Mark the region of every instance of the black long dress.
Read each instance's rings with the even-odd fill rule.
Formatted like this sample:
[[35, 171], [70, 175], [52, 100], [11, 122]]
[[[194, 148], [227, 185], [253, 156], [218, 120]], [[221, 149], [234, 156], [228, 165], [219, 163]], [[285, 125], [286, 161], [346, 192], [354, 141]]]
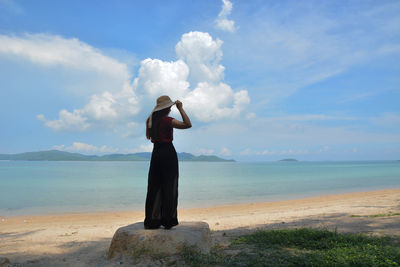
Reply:
[[179, 174], [177, 153], [171, 141], [166, 143], [154, 143], [149, 172], [148, 177], [148, 185], [145, 212], [146, 214], [144, 224], [146, 229], [158, 229], [161, 225], [168, 229], [174, 226], [178, 225], [177, 213], [178, 195], [178, 180]]

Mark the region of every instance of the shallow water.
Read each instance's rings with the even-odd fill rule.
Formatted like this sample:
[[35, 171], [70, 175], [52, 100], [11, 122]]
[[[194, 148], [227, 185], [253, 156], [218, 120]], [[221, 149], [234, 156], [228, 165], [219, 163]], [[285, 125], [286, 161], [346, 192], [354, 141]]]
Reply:
[[[400, 163], [393, 161], [369, 162], [278, 162], [256, 163], [220, 162], [180, 162], [179, 195], [179, 207], [185, 208], [215, 205], [291, 199], [328, 194], [376, 190], [392, 188], [400, 188]], [[144, 210], [149, 162], [98, 162], [0, 161], [0, 215], [5, 216], [25, 214], [42, 214], [58, 212], [90, 212], [116, 210]]]

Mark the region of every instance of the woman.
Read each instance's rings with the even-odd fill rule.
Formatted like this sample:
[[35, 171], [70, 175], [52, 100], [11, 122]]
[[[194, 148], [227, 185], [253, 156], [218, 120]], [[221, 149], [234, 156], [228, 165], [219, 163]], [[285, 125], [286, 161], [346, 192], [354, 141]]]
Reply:
[[[146, 122], [146, 137], [154, 143], [149, 172], [148, 177], [148, 185], [145, 212], [146, 212], [144, 224], [146, 229], [157, 229], [162, 225], [165, 229], [169, 229], [174, 226], [178, 225], [177, 214], [178, 192], [178, 176], [179, 176], [177, 155], [174, 147], [172, 143], [173, 137], [173, 128], [182, 129], [186, 129], [192, 126], [190, 120], [183, 109], [182, 103], [178, 100], [174, 102], [167, 96], [160, 96], [157, 100], [157, 104]], [[180, 121], [168, 116], [170, 112], [171, 108], [175, 103], [184, 121]]]

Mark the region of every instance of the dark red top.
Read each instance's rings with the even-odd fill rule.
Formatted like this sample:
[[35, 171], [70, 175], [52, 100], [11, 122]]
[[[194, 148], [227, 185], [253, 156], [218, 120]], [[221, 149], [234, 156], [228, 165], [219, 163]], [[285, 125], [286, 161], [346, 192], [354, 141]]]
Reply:
[[155, 140], [152, 138], [151, 140], [153, 143], [158, 142], [156, 143], [161, 143], [172, 142], [173, 138], [173, 131], [172, 122], [173, 118], [168, 116], [164, 116], [166, 117], [161, 118], [159, 128], [158, 127], [159, 133], [159, 138]]

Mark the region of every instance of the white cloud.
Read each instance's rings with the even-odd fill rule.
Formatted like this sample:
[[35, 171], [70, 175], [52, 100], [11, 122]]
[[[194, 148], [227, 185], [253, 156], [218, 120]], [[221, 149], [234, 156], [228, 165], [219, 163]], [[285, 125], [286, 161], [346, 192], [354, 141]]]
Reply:
[[260, 153], [262, 155], [275, 155], [276, 153], [276, 151], [273, 151], [265, 150]]
[[291, 122], [312, 121], [332, 121], [336, 120], [341, 121], [346, 121], [357, 120], [357, 118], [356, 117], [344, 116], [337, 116], [321, 114], [301, 114], [297, 115], [293, 115], [275, 116], [259, 118], [263, 123], [270, 122]]
[[137, 78], [134, 79], [126, 63], [106, 55], [101, 51], [75, 38], [68, 39], [60, 36], [45, 34], [27, 34], [20, 36], [14, 36], [0, 35], [0, 54], [23, 58], [37, 65], [49, 67], [63, 66], [65, 68], [95, 72], [108, 77], [111, 81], [107, 86], [96, 89], [89, 88], [84, 96], [88, 102], [82, 107], [71, 110], [63, 109], [59, 111], [58, 118], [54, 119], [49, 114], [38, 114], [37, 119], [43, 122], [45, 126], [55, 131], [84, 131], [101, 128], [117, 132], [123, 136], [133, 136], [138, 132], [132, 129], [132, 122], [143, 106], [151, 108], [154, 104], [154, 99], [160, 95], [167, 94], [172, 98], [181, 100], [194, 120], [205, 122], [227, 118], [237, 118], [246, 108], [250, 101], [247, 90], [235, 91], [227, 84], [223, 82], [225, 68], [220, 63], [222, 57], [221, 40], [214, 40], [208, 33], [200, 32], [190, 32], [184, 34], [176, 46], [178, 60], [169, 62], [156, 59], [146, 59], [141, 62]]
[[223, 42], [218, 39], [214, 41], [208, 33], [200, 32], [188, 32], [190, 33], [183, 34], [181, 39], [176, 46], [176, 53], [179, 58], [186, 62], [190, 70], [189, 80], [191, 84], [195, 84], [199, 82], [203, 82], [207, 81], [212, 83], [220, 81], [224, 78], [224, 67], [218, 63], [222, 60], [222, 52], [221, 47]]
[[136, 81], [139, 89], [143, 89], [142, 93], [150, 95], [152, 99], [164, 94], [168, 94], [171, 98], [176, 99], [181, 98], [188, 92], [189, 84], [187, 80], [189, 73], [189, 68], [183, 60], [179, 60], [174, 62], [167, 62], [157, 59], [146, 59], [141, 62], [138, 78]]
[[[232, 118], [237, 117], [240, 113], [250, 102], [247, 91], [244, 90], [234, 93], [228, 85], [224, 83], [215, 84], [210, 84], [206, 82], [198, 83], [198, 87], [185, 96], [184, 100], [187, 104], [187, 108], [198, 120], [206, 122], [223, 118]], [[233, 103], [232, 107], [228, 106]]]
[[139, 123], [132, 121], [131, 121], [119, 127], [115, 127], [114, 129], [114, 133], [119, 135], [125, 138], [137, 137], [143, 134], [143, 128], [145, 127], [144, 123]]
[[21, 36], [14, 36], [0, 35], [0, 53], [4, 53], [22, 57], [27, 59], [34, 63], [51, 66], [54, 65], [61, 65], [74, 68], [80, 70], [92, 70], [115, 77], [128, 80], [131, 76], [126, 64], [120, 62], [110, 57], [106, 56], [99, 50], [75, 38], [68, 39], [57, 35], [41, 34], [25, 34]]
[[56, 131], [72, 130], [77, 131], [83, 131], [87, 130], [90, 126], [91, 125], [87, 122], [87, 118], [82, 116], [82, 112], [79, 110], [74, 110], [72, 113], [64, 109], [59, 112], [59, 119], [57, 120], [50, 120], [52, 121], [47, 120], [43, 114], [41, 114], [37, 115], [37, 119], [43, 122], [47, 127], [52, 129]]
[[200, 148], [202, 149], [198, 149], [196, 152], [197, 154], [204, 155], [210, 155], [214, 153], [214, 150], [212, 149]]
[[117, 114], [116, 110], [112, 108], [113, 104], [115, 104], [116, 101], [113, 95], [108, 92], [105, 92], [101, 95], [93, 95], [89, 103], [84, 109], [88, 115], [98, 120], [99, 119], [111, 120], [116, 118]]
[[[254, 91], [258, 90], [265, 92], [256, 101], [259, 107], [264, 108], [265, 104], [287, 97], [303, 87], [329, 78], [344, 72], [360, 63], [375, 62], [376, 58], [399, 54], [400, 50], [398, 45], [400, 26], [398, 15], [400, 11], [400, 6], [398, 2], [386, 3], [369, 2], [361, 6], [351, 1], [339, 8], [332, 3], [296, 1], [279, 1], [272, 5], [268, 4], [261, 6], [243, 21], [237, 34], [227, 37], [224, 51], [226, 63], [237, 72], [252, 73]], [[247, 8], [254, 4], [245, 1], [240, 4]]]
[[246, 119], [250, 119], [248, 120], [256, 118], [256, 114], [252, 112], [250, 112], [246, 114]]
[[81, 109], [76, 109], [71, 112], [64, 109], [59, 112], [59, 118], [55, 120], [47, 120], [43, 114], [40, 114], [36, 117], [43, 122], [48, 127], [56, 131], [85, 131], [93, 127], [102, 127], [112, 129], [121, 124], [128, 125], [130, 120], [139, 110], [139, 104], [134, 94], [129, 85], [121, 91], [115, 94], [106, 91], [101, 94], [92, 95], [89, 102]]
[[[58, 119], [47, 119], [44, 114], [40, 114], [36, 117], [48, 127], [56, 131], [85, 131], [93, 127], [99, 127], [114, 128], [115, 124], [126, 123], [131, 120], [133, 115], [137, 114], [140, 108], [138, 100], [131, 82], [132, 75], [129, 70], [127, 64], [121, 62], [111, 57], [105, 55], [99, 50], [75, 38], [67, 39], [60, 36], [44, 34], [26, 34], [21, 36], [14, 36], [0, 35], [0, 54], [10, 55], [25, 58], [33, 63], [45, 66], [62, 66], [69, 68], [95, 72], [108, 77], [109, 83], [109, 87], [101, 90], [97, 93], [90, 96], [89, 101], [83, 108], [70, 111], [64, 109], [60, 111]], [[88, 92], [94, 90], [91, 88], [87, 88]]]
[[105, 145], [98, 147], [90, 144], [79, 142], [72, 142], [74, 143], [70, 146], [60, 145], [56, 145], [51, 148], [53, 149], [72, 152], [89, 153], [114, 153], [118, 151], [118, 149], [112, 148]]
[[286, 150], [283, 150], [279, 153], [282, 155], [301, 155], [308, 154], [308, 150], [299, 150], [290, 149]]
[[56, 145], [52, 146], [52, 149], [58, 150], [63, 151], [61, 150], [65, 150], [65, 145]]
[[231, 156], [232, 153], [231, 152], [229, 149], [224, 147], [225, 148], [222, 148], [219, 154], [226, 156]]
[[231, 13], [233, 5], [232, 4], [229, 0], [222, 0], [222, 9], [218, 15], [218, 17], [215, 22], [216, 22], [216, 27], [221, 30], [230, 32], [234, 32], [236, 30], [235, 26], [235, 22], [233, 20], [229, 20], [228, 17]]
[[274, 150], [267, 150], [267, 149], [260, 151], [262, 150], [254, 150], [247, 148], [240, 152], [240, 155], [245, 156], [268, 156], [280, 154], [281, 155], [295, 155], [308, 154], [308, 150], [299, 150], [291, 149], [283, 150], [280, 152], [279, 153]]
[[142, 61], [138, 77], [135, 81], [137, 85], [137, 91], [151, 96], [153, 101], [155, 97], [164, 94], [170, 95], [174, 99], [180, 99], [184, 104], [186, 109], [193, 118], [203, 122], [207, 122], [224, 118], [237, 118], [245, 109], [250, 102], [250, 99], [246, 90], [234, 92], [230, 86], [223, 82], [224, 71], [224, 67], [219, 63], [222, 57], [222, 51], [221, 49], [222, 41], [213, 39], [208, 33], [198, 32], [190, 32], [183, 35], [176, 47], [176, 52], [179, 59], [173, 62], [166, 62], [156, 59], [147, 59]]
[[146, 144], [142, 144], [136, 148], [132, 149], [125, 150], [126, 153], [130, 153], [145, 152], [152, 152], [153, 148], [153, 144], [152, 143], [148, 143]]
[[83, 113], [93, 120], [117, 123], [121, 121], [128, 121], [134, 115], [138, 113], [139, 109], [139, 103], [130, 85], [126, 84], [122, 90], [116, 94], [112, 94], [108, 92], [105, 92], [100, 95], [95, 95], [91, 96], [90, 102], [82, 109]]
[[151, 152], [153, 148], [153, 144], [150, 143], [150, 144], [141, 145], [139, 148], [139, 151], [146, 152]]
[[[355, 147], [396, 147], [400, 140], [400, 136], [396, 128], [388, 130], [383, 127], [373, 127], [373, 132], [366, 128], [364, 119], [360, 118], [349, 121], [347, 117], [318, 114], [320, 116], [308, 116], [314, 114], [310, 114], [304, 117], [280, 116], [269, 118], [258, 117], [251, 120], [243, 118], [233, 121], [223, 120], [210, 123], [192, 128], [189, 135], [185, 133], [184, 144], [176, 143], [184, 150], [190, 150], [190, 144], [195, 144], [200, 147], [205, 147], [219, 151], [223, 147], [231, 148], [233, 157], [238, 160], [251, 158], [255, 159], [260, 156], [278, 159], [284, 149], [287, 153], [297, 153], [301, 158], [316, 159], [327, 156], [337, 159], [341, 159], [338, 151]], [[388, 121], [387, 125], [393, 127], [400, 126], [400, 124], [392, 124]], [[364, 157], [373, 159], [373, 154]], [[393, 117], [390, 122], [397, 121]], [[213, 139], [205, 138], [210, 135]], [[180, 142], [181, 138], [176, 141]]]

